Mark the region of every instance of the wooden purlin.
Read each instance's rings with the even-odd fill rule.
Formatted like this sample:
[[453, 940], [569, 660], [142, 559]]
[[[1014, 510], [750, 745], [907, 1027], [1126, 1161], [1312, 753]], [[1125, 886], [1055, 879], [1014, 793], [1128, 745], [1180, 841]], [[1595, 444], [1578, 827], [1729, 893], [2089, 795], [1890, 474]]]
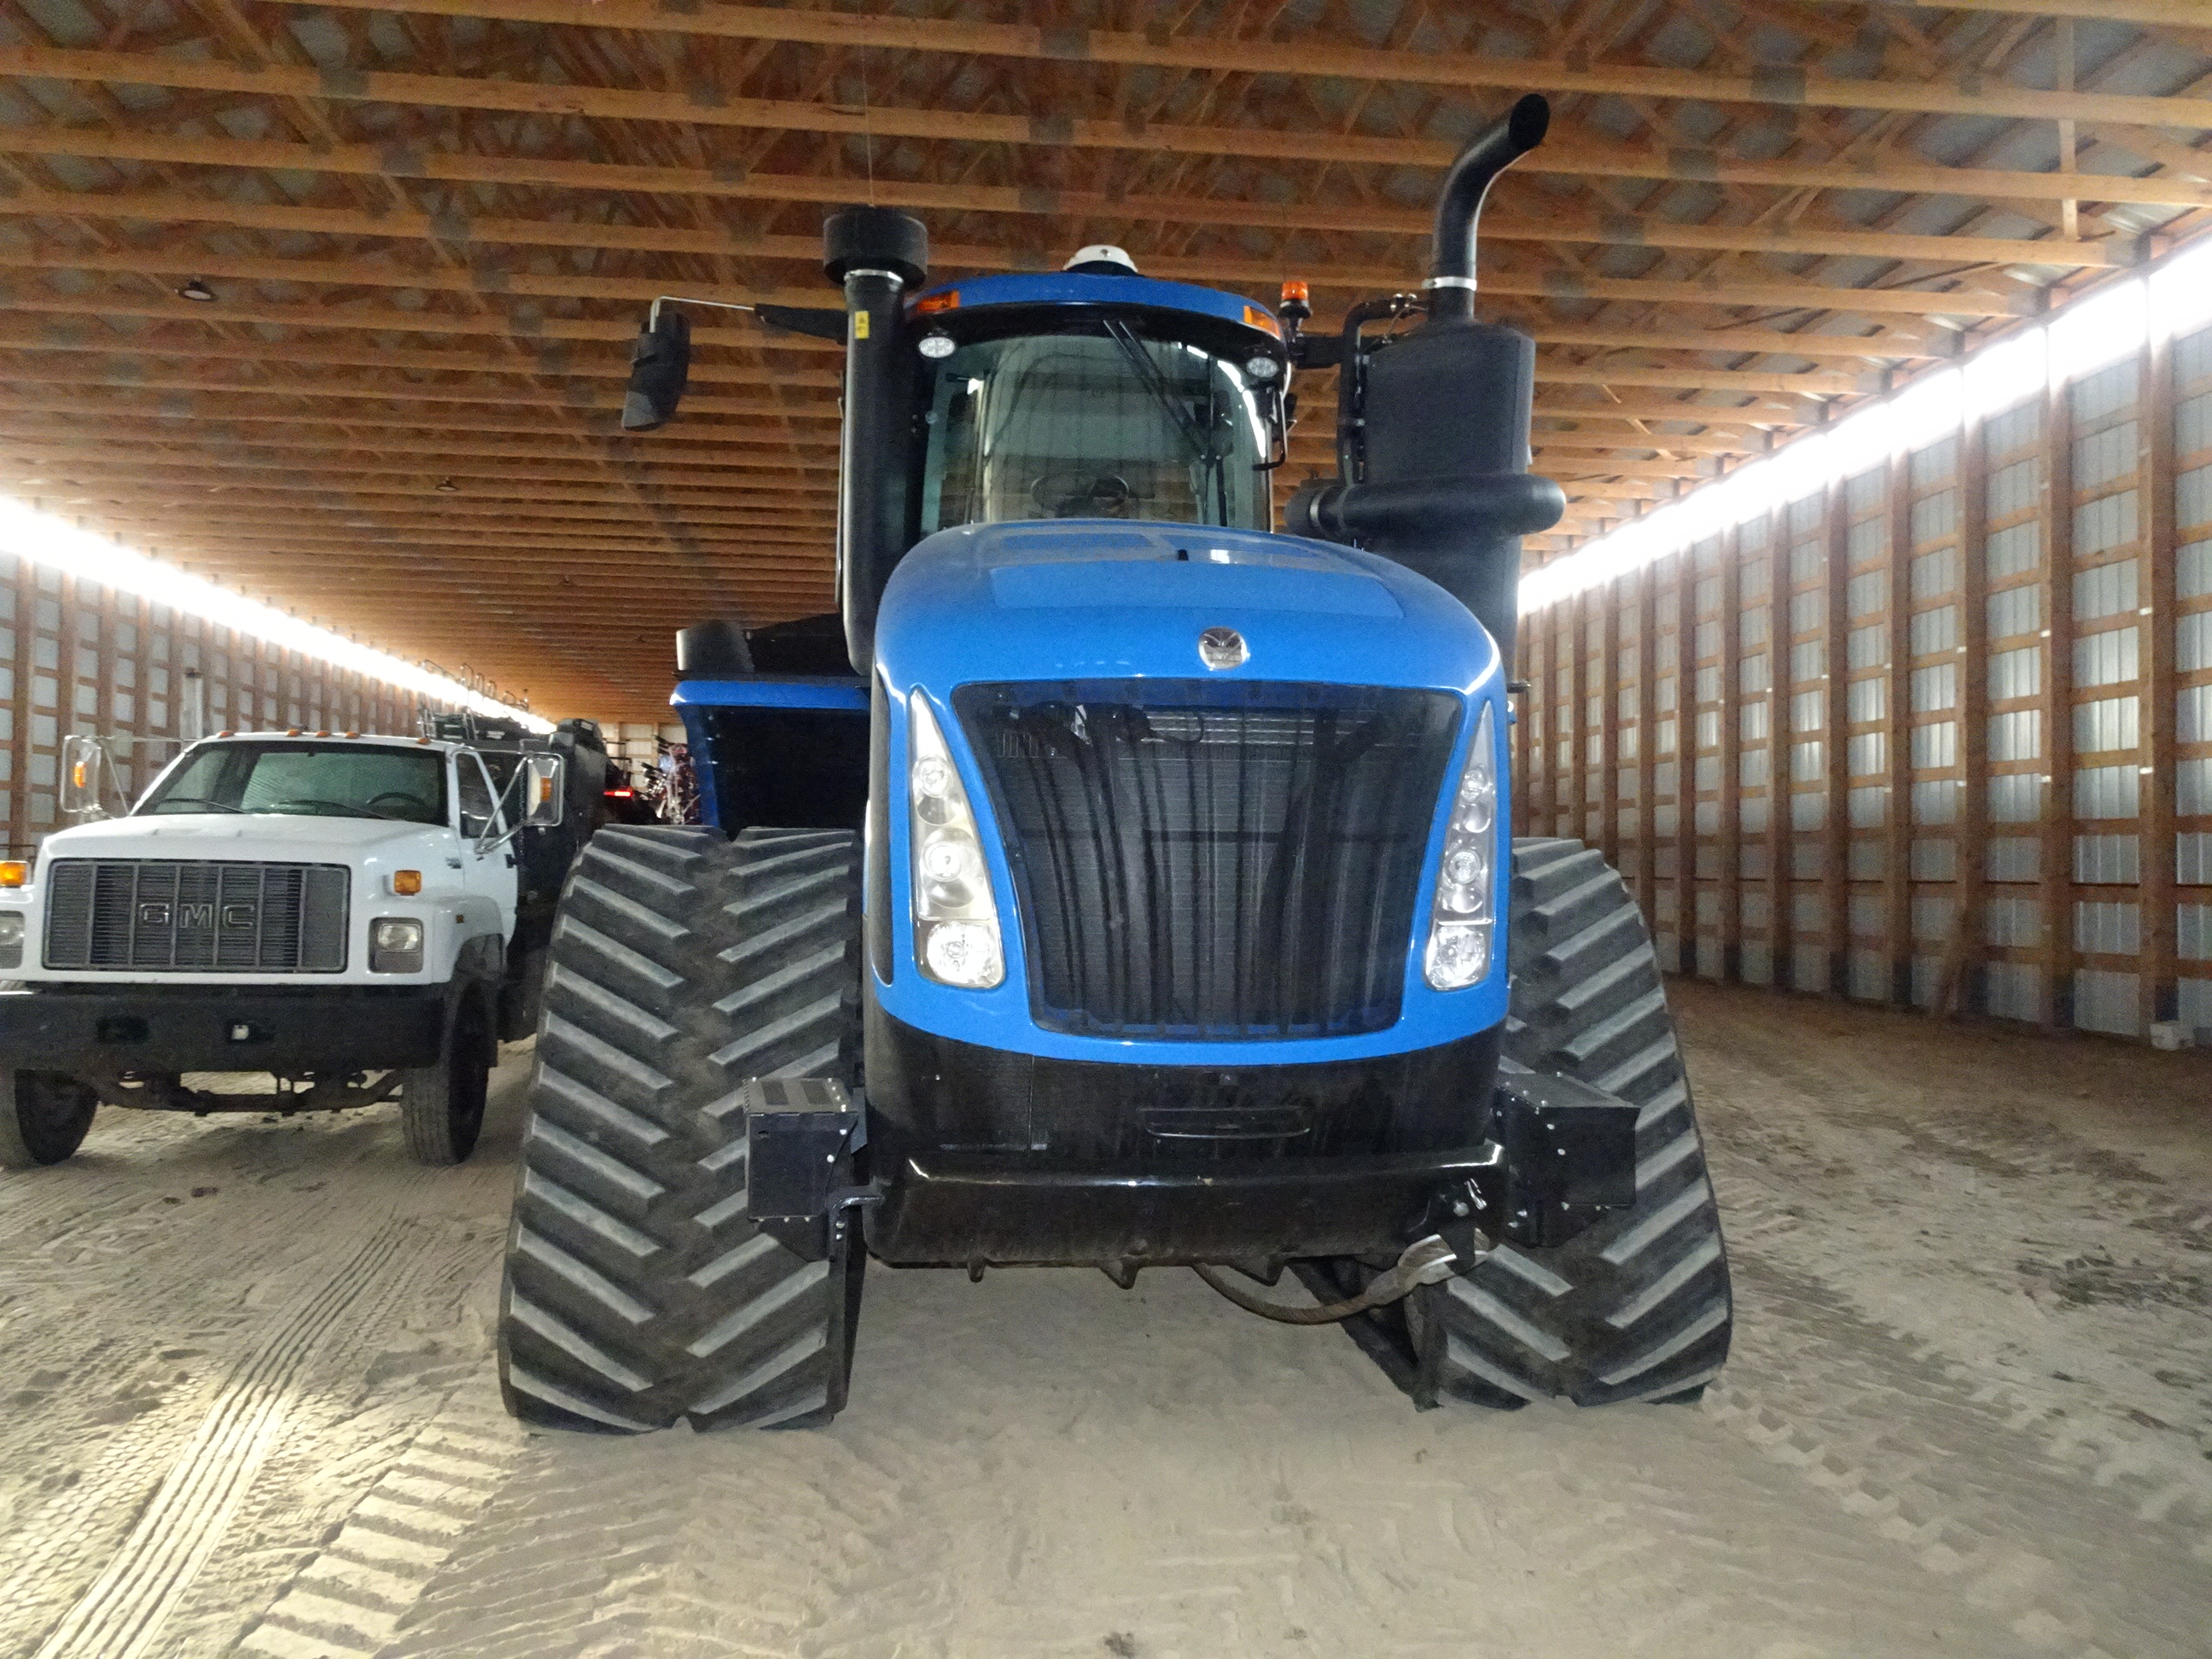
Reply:
[[[1141, 33], [852, 15], [728, 5], [692, 10], [647, 0], [598, 0], [580, 16], [572, 0], [283, 0], [291, 3], [689, 34], [1010, 58], [1394, 82], [1462, 90], [1520, 92], [1539, 85], [1550, 92], [1796, 107], [1806, 106], [2033, 119], [2069, 118], [2212, 131], [2212, 111], [2191, 100], [2079, 92], [2063, 96], [2009, 87], [1977, 88], [1816, 76], [1790, 67], [1745, 76], [1646, 66], [1488, 57], [1472, 52], [1385, 52], [1346, 44], [1178, 36], [1166, 25]], [[1107, 125], [1042, 117], [1027, 143], [1081, 143], [1080, 128]], [[1142, 148], [1158, 128], [1124, 126], [1117, 135], [1094, 142]]]

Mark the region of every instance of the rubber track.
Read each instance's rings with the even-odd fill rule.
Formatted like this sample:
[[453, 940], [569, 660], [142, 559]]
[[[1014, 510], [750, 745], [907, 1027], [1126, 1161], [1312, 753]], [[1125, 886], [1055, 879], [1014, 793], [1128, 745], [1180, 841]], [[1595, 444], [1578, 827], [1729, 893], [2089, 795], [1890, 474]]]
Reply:
[[1503, 1246], [1471, 1273], [1448, 1282], [1434, 1303], [1447, 1334], [1440, 1382], [1447, 1391], [1501, 1407], [1562, 1394], [1583, 1405], [1691, 1395], [1719, 1370], [1729, 1349], [1731, 1301], [1725, 1250], [1690, 1095], [1650, 936], [1634, 900], [1601, 854], [1571, 839], [1515, 842], [1509, 934], [1511, 991], [1504, 1044], [1505, 1064], [1582, 1080], [1638, 1105], [1637, 1205], [1552, 1249]]
[[659, 1429], [687, 1417], [696, 1427], [818, 1420], [842, 1400], [844, 1281], [826, 1263], [805, 1261], [742, 1217], [744, 1133], [737, 1094], [752, 1077], [839, 1074], [859, 939], [849, 898], [857, 881], [859, 839], [848, 832], [749, 830], [732, 842], [708, 829], [609, 827], [592, 839], [568, 881], [555, 930], [501, 1303], [499, 1370], [509, 1410], [535, 1425], [618, 1432]]

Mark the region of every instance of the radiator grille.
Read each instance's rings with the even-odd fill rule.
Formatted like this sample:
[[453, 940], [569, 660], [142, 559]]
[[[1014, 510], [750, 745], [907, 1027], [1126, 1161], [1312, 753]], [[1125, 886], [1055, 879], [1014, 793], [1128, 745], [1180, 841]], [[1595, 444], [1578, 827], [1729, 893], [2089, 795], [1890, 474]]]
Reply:
[[44, 963], [47, 968], [154, 971], [337, 972], [345, 967], [350, 875], [346, 866], [257, 862], [64, 860], [56, 863], [47, 883]]
[[1456, 719], [1457, 701], [1443, 692], [1291, 684], [1126, 681], [965, 686], [954, 696], [1004, 836], [1020, 908], [1035, 1018], [1042, 1027], [1079, 1034], [1193, 1040], [1348, 1035], [1388, 1028], [1399, 1017], [1417, 889]]

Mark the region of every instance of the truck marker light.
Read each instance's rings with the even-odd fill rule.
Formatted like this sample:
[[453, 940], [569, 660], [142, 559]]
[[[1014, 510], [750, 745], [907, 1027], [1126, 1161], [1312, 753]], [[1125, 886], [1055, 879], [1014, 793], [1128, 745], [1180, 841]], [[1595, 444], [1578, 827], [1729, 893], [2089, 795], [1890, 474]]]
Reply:
[[391, 890], [396, 896], [413, 896], [421, 893], [422, 882], [420, 870], [403, 869], [393, 872], [391, 878]]
[[919, 966], [929, 977], [961, 988], [991, 988], [1003, 981], [1004, 964], [998, 918], [972, 811], [942, 733], [924, 696], [917, 690], [909, 699], [909, 824], [912, 910]]
[[0, 889], [20, 889], [27, 884], [30, 864], [24, 860], [0, 860]]
[[1485, 702], [1451, 806], [1424, 957], [1425, 978], [1437, 991], [1462, 988], [1483, 980], [1489, 969], [1494, 927], [1496, 777], [1493, 720], [1491, 704]]

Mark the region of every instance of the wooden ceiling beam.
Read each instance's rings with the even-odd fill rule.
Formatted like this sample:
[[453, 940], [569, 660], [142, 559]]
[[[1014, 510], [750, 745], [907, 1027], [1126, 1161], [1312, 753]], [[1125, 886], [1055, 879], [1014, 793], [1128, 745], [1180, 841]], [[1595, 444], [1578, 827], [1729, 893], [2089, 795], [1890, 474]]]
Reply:
[[[817, 287], [736, 286], [669, 273], [646, 277], [611, 277], [519, 271], [487, 261], [463, 270], [415, 268], [362, 259], [242, 258], [185, 248], [118, 252], [42, 248], [0, 248], [0, 269], [111, 273], [175, 280], [192, 277], [555, 299], [622, 301], [644, 305], [672, 292], [730, 305], [820, 306], [824, 291]], [[1558, 302], [1610, 300], [1719, 308], [1748, 306], [1858, 315], [1994, 317], [2035, 314], [2032, 295], [1890, 288], [1835, 287], [1729, 272], [1712, 274], [1699, 281], [1589, 276], [1570, 271], [1524, 272], [1492, 270], [1482, 276], [1485, 293]], [[1413, 273], [1397, 273], [1382, 285], [1403, 284]], [[1364, 290], [1378, 285], [1364, 280], [1348, 286]]]
[[[2103, 120], [2193, 131], [2212, 130], [2212, 111], [2197, 100], [2082, 92], [2055, 93], [2006, 85], [1927, 83], [1825, 76], [1784, 66], [1744, 76], [1646, 65], [1487, 57], [1475, 52], [1376, 50], [1340, 41], [1280, 41], [1228, 33], [1176, 35], [1164, 27], [1139, 33], [728, 5], [673, 8], [661, 0], [596, 0], [583, 12], [570, 0], [289, 0], [289, 3], [601, 28], [1070, 63], [1091, 63], [1399, 82], [1467, 91], [1518, 92], [1539, 86], [1551, 92], [1764, 106], [1804, 106], [2038, 119]], [[1042, 118], [1003, 142], [1167, 149], [1179, 146], [1158, 136], [1176, 129]], [[347, 72], [304, 84], [295, 95], [408, 102], [435, 101], [376, 82], [432, 78]], [[915, 112], [876, 106], [815, 131], [915, 137], [983, 137], [984, 134], [908, 130], [896, 123]], [[502, 107], [557, 113], [580, 109], [554, 100], [582, 88], [547, 87], [538, 102], [519, 94]], [[738, 118], [748, 100], [716, 101], [697, 89], [687, 98], [739, 125], [774, 125]], [[616, 118], [682, 118], [677, 116], [638, 115]]]
[[[819, 236], [766, 234], [742, 225], [701, 228], [639, 223], [307, 207], [165, 191], [26, 190], [0, 199], [0, 214], [173, 224], [184, 222], [305, 234], [433, 242], [459, 253], [483, 246], [536, 246], [783, 260], [818, 266], [822, 255]], [[1490, 212], [1481, 222], [1485, 241], [1559, 242], [1802, 257], [1862, 257], [1899, 261], [2106, 268], [2137, 263], [2132, 244], [1911, 234], [1891, 231], [1778, 230], [1761, 226], [1684, 223], [1627, 214], [1592, 216], [1565, 212], [1534, 218]], [[1139, 262], [1149, 274], [1177, 278], [1265, 284], [1292, 273], [1322, 286], [1387, 288], [1412, 278], [1422, 261], [1410, 248], [1401, 266], [1341, 267], [1301, 263], [1292, 270], [1225, 254], [1144, 255]], [[1194, 200], [1181, 204], [1187, 222], [1310, 228], [1313, 209]], [[1028, 246], [948, 240], [933, 241], [930, 255], [938, 267], [999, 271], [1035, 269], [1037, 255]], [[1432, 216], [1424, 212], [1349, 208], [1332, 210], [1333, 229], [1391, 236], [1409, 242], [1430, 235]], [[1062, 217], [1086, 217], [1103, 211], [1133, 222], [1147, 217], [1144, 199], [1098, 198], [1095, 205], [1067, 203]]]
[[[616, 192], [835, 206], [850, 195], [850, 180], [840, 177], [726, 167], [686, 167], [441, 150], [408, 143], [331, 145], [58, 125], [0, 130], [0, 153], [71, 156], [158, 165], [271, 169], [407, 180], [581, 191], [597, 197]], [[2003, 201], [2059, 201], [2089, 185], [2093, 200], [2180, 209], [2212, 209], [2212, 184], [2166, 173], [2147, 177], [1942, 167], [1911, 152], [1866, 152], [1839, 161], [1734, 158], [1709, 149], [1554, 142], [1516, 163], [1518, 171], [1553, 176], [1601, 177], [1799, 191], [1864, 191]], [[878, 176], [873, 188], [880, 203], [918, 211], [985, 212], [1048, 217], [1116, 216], [1133, 200], [1133, 217], [1206, 223], [1277, 223], [1268, 206], [1206, 198], [1115, 198], [1109, 193], [1067, 192], [1048, 187], [936, 184]], [[1312, 228], [1310, 216], [1291, 228]]]
[[[592, 320], [529, 315], [514, 319], [426, 313], [349, 301], [342, 307], [210, 303], [137, 293], [88, 296], [41, 290], [0, 295], [0, 313], [103, 319], [138, 318], [208, 326], [231, 324], [283, 326], [307, 331], [343, 333], [359, 331], [453, 336], [493, 336], [527, 344], [556, 362], [574, 360], [563, 342], [586, 342], [627, 348], [637, 331], [635, 317]], [[1581, 327], [1514, 313], [1503, 319], [1544, 345], [1580, 346], [1656, 352], [1674, 351], [1723, 355], [1784, 354], [1813, 360], [1894, 362], [1955, 356], [1951, 349], [1929, 349], [1920, 339], [1893, 331], [1861, 337], [1737, 327], [1662, 331]], [[698, 324], [691, 331], [696, 352], [836, 354], [842, 349], [836, 343], [754, 325], [740, 328]], [[775, 413], [778, 406], [763, 404], [761, 413]]]
[[[131, 388], [315, 398], [362, 398], [401, 403], [515, 404], [575, 408], [586, 413], [617, 411], [622, 400], [617, 393], [563, 398], [547, 394], [504, 396], [464, 388], [432, 387], [410, 382], [367, 382], [333, 379], [277, 382], [214, 380], [188, 375], [133, 374], [106, 383]], [[1604, 404], [1584, 404], [1567, 400], [1538, 399], [1536, 412], [1573, 418], [1694, 421], [1709, 423], [1789, 426], [1807, 423], [1801, 404], [1776, 403], [1754, 393], [1750, 403], [1723, 406], [1620, 398]], [[0, 381], [82, 385], [84, 380], [36, 359], [29, 362], [0, 363]], [[687, 397], [684, 410], [691, 414], [751, 413], [737, 400], [709, 396]]]
[[[8, 456], [36, 459], [46, 466], [108, 466], [135, 476], [156, 477], [193, 492], [220, 487], [210, 483], [210, 477], [225, 471], [269, 472], [289, 489], [318, 489], [338, 486], [356, 477], [388, 476], [416, 480], [432, 490], [443, 480], [482, 479], [496, 483], [538, 480], [558, 484], [572, 481], [575, 471], [513, 465], [441, 465], [433, 468], [390, 464], [371, 453], [350, 459], [335, 453], [320, 476], [293, 463], [215, 453], [178, 458], [175, 468], [159, 467], [112, 445], [99, 449], [64, 444], [35, 444], [15, 439], [5, 446]], [[755, 488], [795, 499], [810, 489], [826, 500], [835, 500], [834, 482], [809, 485], [798, 480], [772, 478]], [[641, 480], [649, 485], [658, 480], [697, 486], [697, 481], [679, 474], [648, 473]], [[745, 486], [723, 486], [731, 495], [740, 493]]]
[[[0, 322], [0, 349], [340, 367], [366, 367], [528, 379], [583, 378], [626, 381], [629, 372], [626, 356], [611, 349], [601, 356], [547, 353], [532, 362], [495, 352], [434, 351], [394, 348], [353, 349], [266, 342], [197, 341], [90, 334], [80, 328]], [[1819, 370], [1777, 371], [1698, 366], [1579, 365], [1542, 356], [1536, 361], [1537, 380], [1564, 385], [1670, 386], [1813, 397], [1871, 393], [1884, 389], [1881, 376]], [[775, 369], [695, 358], [689, 374], [692, 385], [792, 386], [834, 392], [841, 377], [827, 371]], [[820, 407], [834, 410], [834, 401], [823, 398]]]

